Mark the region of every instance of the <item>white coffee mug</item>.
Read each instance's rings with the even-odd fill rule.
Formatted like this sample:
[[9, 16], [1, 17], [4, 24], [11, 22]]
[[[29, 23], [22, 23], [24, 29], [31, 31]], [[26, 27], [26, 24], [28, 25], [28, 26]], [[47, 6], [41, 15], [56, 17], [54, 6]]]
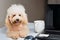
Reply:
[[44, 20], [38, 20], [34, 21], [35, 28], [34, 26], [35, 32], [40, 33], [44, 32], [45, 27], [45, 23]]

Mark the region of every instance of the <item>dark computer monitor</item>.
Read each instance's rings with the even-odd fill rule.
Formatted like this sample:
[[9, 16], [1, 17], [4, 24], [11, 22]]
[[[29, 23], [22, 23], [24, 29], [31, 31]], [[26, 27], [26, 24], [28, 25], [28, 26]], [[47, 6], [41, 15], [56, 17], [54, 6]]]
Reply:
[[49, 4], [47, 7], [46, 20], [46, 29], [55, 30], [60, 30], [60, 5], [54, 4]]
[[59, 34], [60, 36], [60, 5], [54, 4], [48, 4], [47, 9], [45, 20], [45, 25], [46, 23], [45, 29], [45, 33], [50, 34]]
[[60, 5], [54, 5], [55, 7], [53, 9], [53, 21], [54, 27], [56, 30], [60, 30]]

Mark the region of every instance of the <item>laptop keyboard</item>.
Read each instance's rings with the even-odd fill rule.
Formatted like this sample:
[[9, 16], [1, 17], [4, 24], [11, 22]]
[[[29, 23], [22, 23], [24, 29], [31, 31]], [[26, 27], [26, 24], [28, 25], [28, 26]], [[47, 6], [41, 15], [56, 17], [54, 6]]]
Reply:
[[37, 38], [43, 40], [60, 40], [60, 35], [51, 34], [50, 33], [48, 37], [39, 37], [39, 36], [35, 38]]
[[60, 38], [60, 35], [51, 34], [50, 33], [49, 38]]

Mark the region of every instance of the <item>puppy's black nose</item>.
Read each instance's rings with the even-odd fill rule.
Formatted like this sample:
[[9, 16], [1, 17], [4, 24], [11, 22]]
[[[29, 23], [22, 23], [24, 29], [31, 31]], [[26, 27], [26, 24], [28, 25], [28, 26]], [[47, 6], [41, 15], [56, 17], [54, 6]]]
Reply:
[[19, 19], [16, 19], [16, 21], [19, 21]]

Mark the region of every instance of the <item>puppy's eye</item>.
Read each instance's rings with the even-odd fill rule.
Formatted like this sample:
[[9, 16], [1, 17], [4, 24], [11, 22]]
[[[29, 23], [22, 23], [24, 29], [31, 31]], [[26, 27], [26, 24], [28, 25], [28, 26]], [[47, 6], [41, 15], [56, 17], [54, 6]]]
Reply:
[[14, 14], [13, 17], [15, 16]]
[[20, 13], [19, 16], [21, 16]]

